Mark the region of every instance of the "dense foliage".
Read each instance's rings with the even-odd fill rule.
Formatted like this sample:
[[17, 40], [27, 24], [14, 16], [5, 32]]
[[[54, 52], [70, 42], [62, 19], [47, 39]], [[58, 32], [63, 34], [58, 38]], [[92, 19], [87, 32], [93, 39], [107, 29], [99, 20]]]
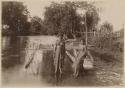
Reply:
[[77, 13], [77, 9], [80, 8], [87, 11], [86, 14], [86, 23], [88, 30], [88, 31], [92, 31], [94, 30], [96, 25], [98, 24], [99, 18], [96, 7], [94, 5], [90, 4], [89, 4], [86, 2], [65, 2], [60, 4], [56, 3], [52, 3], [49, 7], [46, 8], [45, 17], [45, 22], [48, 28], [48, 29], [47, 33], [50, 34], [58, 35], [56, 34], [60, 33], [64, 33], [69, 37], [79, 36], [81, 35], [76, 32], [81, 32], [83, 31], [84, 33], [85, 29], [85, 24], [84, 24], [80, 23], [83, 21], [85, 23], [85, 15], [82, 16], [82, 17]]
[[47, 34], [46, 31], [47, 30], [46, 27], [45, 27], [43, 22], [41, 18], [37, 16], [35, 16], [31, 18], [31, 25], [30, 34], [33, 35], [43, 35]]
[[[27, 6], [24, 6], [22, 2], [13, 2], [15, 1], [11, 2], [12, 1], [8, 2], [2, 2], [2, 24], [4, 25], [8, 25], [8, 29], [6, 29], [6, 32], [4, 29], [2, 30], [3, 34], [8, 35], [27, 35], [29, 34], [29, 30], [30, 24], [27, 20], [28, 19], [27, 15], [28, 17], [28, 11], [26, 7]], [[9, 34], [6, 34], [7, 33]]]
[[73, 34], [75, 30], [80, 30], [80, 26], [81, 26], [80, 22], [80, 18], [77, 16], [75, 8], [72, 8], [74, 7], [70, 4], [66, 4], [68, 3], [62, 4], [53, 3], [48, 7], [46, 8], [45, 17], [45, 22], [48, 27], [48, 34], [56, 35], [60, 33], [64, 33], [69, 37], [73, 37]]
[[[79, 37], [81, 36], [80, 32], [85, 32], [85, 16], [86, 18], [86, 24], [88, 31], [93, 31], [97, 30], [96, 27], [96, 26], [98, 23], [99, 19], [98, 10], [93, 4], [94, 3], [80, 2], [76, 2], [64, 1], [66, 2], [58, 3], [53, 2], [49, 5], [51, 6], [46, 7], [43, 21], [40, 17], [36, 16], [29, 18], [29, 13], [26, 7], [27, 6], [24, 6], [22, 2], [2, 2], [2, 22], [3, 26], [7, 24], [8, 28], [4, 28], [4, 26], [2, 32], [4, 33], [2, 34], [9, 35], [46, 35], [44, 34], [51, 35], [57, 35], [61, 33], [65, 33], [66, 34], [68, 38]], [[81, 15], [77, 13], [77, 11], [80, 7], [82, 10], [82, 11], [86, 10], [86, 14]], [[31, 19], [30, 23], [26, 20]]]
[[112, 46], [113, 40], [113, 28], [112, 24], [108, 22], [104, 22], [101, 26], [99, 31], [98, 32], [99, 34], [97, 39], [96, 37], [96, 46], [99, 46], [101, 48], [107, 47], [107, 48]]

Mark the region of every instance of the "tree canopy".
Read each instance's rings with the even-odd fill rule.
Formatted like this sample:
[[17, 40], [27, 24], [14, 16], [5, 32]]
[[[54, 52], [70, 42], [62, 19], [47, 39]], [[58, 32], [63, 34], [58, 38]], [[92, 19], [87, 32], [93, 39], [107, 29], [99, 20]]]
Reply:
[[46, 33], [46, 27], [45, 27], [43, 22], [41, 18], [37, 16], [35, 16], [31, 18], [31, 26], [30, 33], [33, 35], [45, 35]]
[[113, 31], [113, 25], [110, 23], [106, 21], [107, 22], [105, 22], [102, 24], [100, 29], [101, 33], [105, 34], [110, 33], [114, 32]]
[[2, 2], [2, 24], [4, 25], [8, 25], [9, 27], [8, 31], [9, 31], [11, 35], [27, 35], [29, 33], [29, 29], [30, 23], [27, 21], [28, 11], [26, 7], [27, 6], [24, 6], [22, 2], [10, 1], [6, 2]]
[[78, 7], [79, 8], [82, 8], [83, 10], [87, 10], [86, 15], [86, 23], [88, 30], [89, 31], [95, 29], [95, 27], [98, 23], [99, 19], [98, 13], [96, 8], [93, 4], [89, 4], [86, 2], [71, 2], [67, 1], [63, 3], [58, 4], [60, 3], [56, 3], [52, 2], [50, 6], [46, 8], [45, 15], [45, 22], [48, 27], [48, 32], [49, 34], [53, 34], [57, 35], [59, 33], [64, 33], [69, 37], [73, 37], [74, 34], [77, 35], [76, 31], [77, 32], [81, 32], [81, 30], [84, 30], [85, 32], [84, 24], [81, 23], [81, 21], [85, 21], [85, 16], [81, 17], [80, 16], [77, 12]]
[[96, 24], [97, 26], [99, 21], [100, 20], [98, 12], [99, 12], [99, 8], [97, 8], [94, 4], [95, 2], [88, 3], [87, 1], [79, 1], [75, 2], [72, 2], [76, 8], [80, 8], [83, 10], [81, 11], [86, 11], [86, 12], [82, 18], [85, 22], [85, 15], [86, 17], [86, 23], [88, 31], [92, 31], [96, 30], [95, 26], [96, 28]]
[[[49, 6], [45, 8], [44, 19], [44, 20], [37, 16], [31, 17], [31, 22], [28, 22], [29, 13], [26, 7], [26, 6], [23, 5], [23, 2], [9, 1], [7, 2], [2, 2], [2, 23], [3, 25], [7, 25], [7, 29], [2, 31], [8, 33], [11, 35], [28, 35], [34, 33], [32, 34], [41, 35], [45, 34], [52, 35], [57, 35], [63, 33], [67, 35], [67, 37], [71, 38], [75, 37], [79, 37], [81, 36], [80, 32], [85, 32], [85, 16], [86, 18], [86, 22], [87, 30], [90, 31], [96, 30], [96, 25], [97, 25], [99, 21], [98, 8], [95, 7], [93, 3], [89, 3], [86, 1], [79, 2], [81, 1], [74, 2], [66, 1], [65, 1], [61, 3], [57, 3], [53, 2]], [[77, 13], [77, 11], [80, 7], [82, 10], [82, 11], [86, 10], [86, 16], [85, 13], [82, 17], [81, 15]]]
[[78, 30], [79, 30], [81, 29], [77, 26], [80, 26], [80, 20], [76, 13], [75, 8], [73, 8], [73, 6], [69, 4], [63, 3], [64, 4], [60, 3], [62, 4], [55, 3], [53, 3], [48, 7], [46, 8], [45, 17], [45, 22], [48, 27], [48, 33], [51, 34], [57, 35], [59, 33], [64, 33], [68, 35], [66, 36], [72, 37], [72, 35], [73, 31], [77, 29]]

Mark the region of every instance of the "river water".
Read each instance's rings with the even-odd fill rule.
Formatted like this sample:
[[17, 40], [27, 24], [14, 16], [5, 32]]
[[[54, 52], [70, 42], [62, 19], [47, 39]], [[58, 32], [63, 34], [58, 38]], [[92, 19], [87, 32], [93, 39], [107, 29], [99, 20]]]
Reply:
[[[23, 36], [19, 36], [17, 37], [3, 37], [2, 40], [2, 79], [3, 85], [32, 85], [30, 84], [36, 85], [34, 84], [41, 85], [41, 84], [44, 85], [46, 84], [42, 81], [41, 75], [45, 75], [44, 76], [48, 74], [49, 77], [50, 73], [53, 74], [53, 73], [49, 71], [53, 69], [49, 69], [51, 68], [53, 64], [50, 62], [52, 65], [50, 66], [49, 61], [50, 60], [54, 58], [48, 58], [48, 59], [48, 63], [46, 60], [42, 60], [44, 59], [42, 58], [47, 59], [46, 55], [44, 57], [44, 54], [47, 54], [47, 53], [52, 56], [52, 52], [50, 48], [52, 48], [51, 45], [53, 45], [57, 39], [55, 36], [29, 36], [25, 37]], [[33, 57], [34, 58], [32, 62], [28, 68], [25, 68], [25, 66], [31, 58], [33, 53], [35, 53]], [[43, 47], [44, 48], [50, 49], [49, 51], [40, 49]], [[38, 48], [37, 47], [41, 45], [40, 44], [43, 46]], [[44, 74], [40, 74], [41, 70], [43, 73]], [[49, 66], [51, 67], [47, 68]], [[44, 61], [44, 63], [42, 62]], [[43, 67], [41, 67], [42, 65]], [[42, 68], [42, 70], [40, 69]], [[49, 85], [48, 83], [47, 85]], [[36, 49], [37, 48], [37, 51]], [[48, 73], [45, 73], [46, 72]]]
[[[3, 37], [2, 40], [2, 85], [5, 86], [30, 86], [56, 86], [55, 83], [54, 75], [53, 56], [52, 48], [55, 43], [57, 39], [55, 36], [20, 36], [16, 37]], [[106, 86], [119, 85], [123, 85], [122, 80], [123, 74], [122, 70], [123, 71], [122, 65], [121, 63], [117, 64], [117, 63], [112, 64], [111, 62], [108, 63], [101, 60], [100, 59], [99, 57], [94, 57], [95, 59], [95, 70], [88, 72], [90, 73], [85, 73], [83, 74], [79, 77], [77, 79], [73, 78], [72, 73], [73, 73], [72, 70], [70, 61], [67, 59], [64, 61], [66, 62], [64, 68], [63, 78], [59, 85], [60, 86]], [[31, 58], [33, 54], [33, 59], [34, 58], [31, 64], [26, 69], [25, 66]], [[44, 50], [43, 48], [47, 48], [49, 50]], [[41, 46], [38, 45], [42, 44], [41, 45]], [[34, 49], [38, 48], [37, 49], [37, 50]]]

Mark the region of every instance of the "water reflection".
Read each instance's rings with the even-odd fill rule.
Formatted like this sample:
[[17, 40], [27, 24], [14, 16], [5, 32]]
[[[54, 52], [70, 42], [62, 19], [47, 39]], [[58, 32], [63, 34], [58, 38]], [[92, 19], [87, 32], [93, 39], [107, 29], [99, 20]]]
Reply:
[[3, 37], [2, 40], [2, 68], [5, 69], [3, 68], [8, 68], [12, 67], [16, 65], [22, 64], [24, 61], [24, 55], [25, 57], [24, 53], [25, 55], [24, 50], [24, 49], [26, 46], [27, 37]]
[[[18, 82], [19, 82], [20, 85], [21, 83], [26, 84], [27, 82], [36, 83], [42, 82], [43, 84], [43, 78], [44, 80], [44, 81], [51, 82], [49, 81], [53, 82], [52, 80], [54, 79], [54, 75], [53, 58], [53, 52], [51, 50], [49, 51], [44, 50], [40, 49], [42, 46], [47, 45], [54, 43], [55, 43], [55, 37], [50, 37], [38, 36], [25, 36], [27, 37], [21, 36], [17, 36], [19, 37], [3, 37], [2, 40], [2, 75], [3, 76], [2, 80], [3, 84], [8, 85], [10, 82], [10, 84], [14, 84]], [[26, 70], [25, 66], [30, 60], [33, 53], [34, 53], [33, 57], [33, 61], [32, 62]], [[35, 50], [37, 47], [40, 48], [35, 51]], [[17, 75], [18, 73], [18, 77], [14, 77]], [[40, 44], [42, 45], [41, 47], [39, 46]], [[39, 75], [39, 79], [38, 77]]]

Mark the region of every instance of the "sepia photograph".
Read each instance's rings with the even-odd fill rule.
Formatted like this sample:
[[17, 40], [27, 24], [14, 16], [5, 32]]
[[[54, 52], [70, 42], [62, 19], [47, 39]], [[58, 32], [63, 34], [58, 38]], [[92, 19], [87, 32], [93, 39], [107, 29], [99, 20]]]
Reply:
[[11, 87], [15, 86], [20, 87], [29, 87], [27, 86], [35, 87], [39, 86], [40, 87], [106, 87], [115, 86], [124, 87], [124, 19], [125, 15], [123, 12], [125, 11], [124, 4], [124, 0], [31, 0], [16, 0], [10, 1], [2, 0], [1, 3], [1, 83], [2, 87]]

